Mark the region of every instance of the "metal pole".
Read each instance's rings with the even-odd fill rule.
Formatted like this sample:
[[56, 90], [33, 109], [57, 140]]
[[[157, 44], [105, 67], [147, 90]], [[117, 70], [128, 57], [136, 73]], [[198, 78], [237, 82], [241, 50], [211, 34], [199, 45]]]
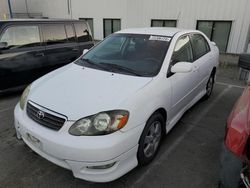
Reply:
[[10, 18], [14, 18], [13, 17], [12, 11], [11, 4], [10, 0], [8, 0], [8, 4], [9, 8]]

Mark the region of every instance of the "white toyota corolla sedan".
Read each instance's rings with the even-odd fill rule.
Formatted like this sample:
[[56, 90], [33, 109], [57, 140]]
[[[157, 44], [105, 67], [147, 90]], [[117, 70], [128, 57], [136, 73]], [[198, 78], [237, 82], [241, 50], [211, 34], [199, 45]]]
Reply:
[[105, 182], [115, 180], [137, 166], [147, 164], [155, 157], [163, 135], [168, 133], [185, 112], [201, 98], [208, 98], [212, 92], [218, 61], [219, 51], [215, 44], [208, 39], [203, 33], [195, 30], [185, 30], [174, 28], [140, 28], [123, 30], [111, 35], [90, 50], [84, 50], [84, 54], [77, 60], [40, 78], [27, 87], [15, 109], [15, 126], [18, 138], [23, 140], [30, 148], [46, 159], [60, 166], [72, 171], [75, 177], [96, 182]]

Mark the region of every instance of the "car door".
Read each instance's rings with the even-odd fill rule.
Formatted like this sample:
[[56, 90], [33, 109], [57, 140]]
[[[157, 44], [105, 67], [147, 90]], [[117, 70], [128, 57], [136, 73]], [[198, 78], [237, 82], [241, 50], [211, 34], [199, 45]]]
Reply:
[[[47, 72], [51, 71], [62, 66], [72, 62], [80, 56], [80, 51], [75, 39], [75, 33], [72, 25], [68, 24], [64, 25], [64, 23], [52, 23], [48, 24], [44, 24], [42, 27], [43, 36], [45, 45], [45, 54], [48, 60], [47, 61], [45, 65], [46, 69]], [[67, 35], [66, 33], [67, 30]]]
[[[180, 36], [175, 45], [174, 51], [173, 51], [171, 60], [168, 72], [168, 78], [166, 78], [170, 81], [172, 90], [170, 115], [173, 120], [178, 118], [181, 114], [187, 105], [189, 105], [194, 98], [196, 97], [197, 93], [196, 87], [198, 82], [199, 82], [199, 75], [198, 70], [196, 66], [193, 61], [193, 54], [190, 39], [188, 35], [187, 35]], [[187, 73], [171, 73], [171, 67], [178, 62], [188, 62], [193, 64], [194, 69], [191, 71]]]
[[74, 23], [74, 25], [76, 33], [78, 44], [81, 52], [83, 52], [84, 49], [90, 49], [94, 44], [93, 40], [92, 39], [91, 32], [89, 32], [89, 28], [86, 26], [88, 25], [83, 22], [78, 22]]
[[214, 63], [212, 62], [214, 61], [209, 44], [208, 43], [204, 36], [200, 35], [202, 34], [194, 33], [196, 34], [191, 34], [191, 42], [193, 50], [194, 59], [194, 63], [197, 65], [200, 78], [199, 80], [198, 87], [199, 88], [197, 88], [199, 92], [203, 92], [206, 87], [207, 82], [211, 73], [213, 66]]
[[44, 55], [45, 49], [43, 45], [42, 47], [39, 26], [36, 24], [25, 24], [23, 25], [19, 24], [14, 25], [9, 25], [5, 28], [0, 36], [0, 43], [5, 43], [5, 46], [0, 49], [0, 78], [1, 82], [0, 86], [0, 90], [5, 90], [11, 88], [28, 84], [40, 76], [40, 71], [44, 63], [47, 59]]

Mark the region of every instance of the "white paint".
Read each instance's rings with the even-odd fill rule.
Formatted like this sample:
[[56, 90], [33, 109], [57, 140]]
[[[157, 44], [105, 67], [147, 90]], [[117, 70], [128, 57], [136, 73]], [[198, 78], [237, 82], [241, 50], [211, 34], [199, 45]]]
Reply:
[[[181, 143], [195, 127], [197, 127], [198, 124], [205, 115], [213, 108], [215, 104], [217, 104], [222, 97], [228, 92], [230, 91], [231, 87], [232, 86], [227, 86], [214, 100], [214, 101], [209, 104], [199, 115], [193, 118], [192, 123], [189, 124], [187, 130], [180, 136], [176, 139], [175, 140], [173, 144], [167, 147], [167, 149], [162, 153], [160, 158], [156, 161], [153, 164], [154, 167], [157, 166], [161, 165], [164, 160], [166, 160], [166, 158], [174, 149], [178, 147]], [[151, 173], [151, 171], [155, 168], [148, 168], [135, 182], [132, 187], [137, 187], [140, 182], [144, 180], [147, 175]]]
[[5, 19], [5, 15], [9, 14], [8, 4], [6, 0], [0, 0], [0, 20], [1, 20]]

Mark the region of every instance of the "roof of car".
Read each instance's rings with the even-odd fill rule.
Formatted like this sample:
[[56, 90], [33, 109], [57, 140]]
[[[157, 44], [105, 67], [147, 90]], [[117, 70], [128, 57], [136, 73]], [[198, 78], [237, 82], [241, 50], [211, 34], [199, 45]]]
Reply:
[[146, 28], [136, 28], [126, 29], [116, 32], [119, 33], [124, 33], [137, 34], [141, 34], [158, 35], [168, 36], [170, 37], [174, 36], [177, 32], [184, 31], [189, 31], [187, 30], [178, 28], [170, 27], [150, 27]]
[[0, 20], [0, 24], [1, 22], [3, 23], [18, 22], [60, 22], [75, 21], [73, 22], [78, 21], [84, 21], [82, 20], [66, 19], [8, 19], [6, 20]]

